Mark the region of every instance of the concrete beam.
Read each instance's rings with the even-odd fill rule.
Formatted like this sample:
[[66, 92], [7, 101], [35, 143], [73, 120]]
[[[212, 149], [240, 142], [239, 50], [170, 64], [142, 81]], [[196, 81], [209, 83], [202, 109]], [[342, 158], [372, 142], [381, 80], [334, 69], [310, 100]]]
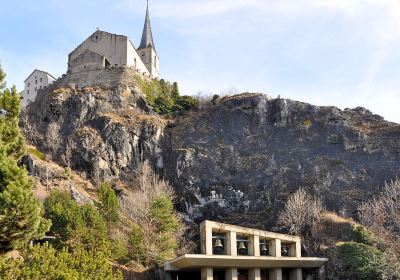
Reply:
[[282, 269], [280, 268], [274, 268], [269, 270], [269, 280], [282, 280]]
[[226, 243], [226, 254], [232, 256], [237, 256], [237, 237], [236, 232], [228, 232], [226, 236], [227, 236]]
[[253, 268], [249, 269], [249, 280], [261, 280], [261, 272], [260, 268]]
[[201, 268], [201, 280], [213, 280], [213, 268]]
[[300, 268], [293, 268], [295, 269], [291, 269], [289, 273], [289, 280], [302, 280], [302, 269]]
[[238, 272], [237, 268], [227, 268], [225, 274], [225, 280], [238, 280]]

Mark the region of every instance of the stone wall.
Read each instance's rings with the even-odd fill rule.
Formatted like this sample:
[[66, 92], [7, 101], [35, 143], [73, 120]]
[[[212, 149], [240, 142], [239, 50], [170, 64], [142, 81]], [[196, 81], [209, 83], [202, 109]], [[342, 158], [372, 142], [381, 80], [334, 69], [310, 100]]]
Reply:
[[80, 88], [88, 86], [115, 86], [122, 83], [127, 85], [131, 85], [133, 86], [137, 84], [135, 81], [135, 75], [140, 75], [145, 78], [149, 78], [148, 74], [147, 76], [142, 74], [132, 67], [111, 67], [111, 68], [88, 70], [80, 71], [82, 72], [70, 73], [64, 75], [55, 82], [52, 87], [56, 88], [65, 87], [76, 87]]

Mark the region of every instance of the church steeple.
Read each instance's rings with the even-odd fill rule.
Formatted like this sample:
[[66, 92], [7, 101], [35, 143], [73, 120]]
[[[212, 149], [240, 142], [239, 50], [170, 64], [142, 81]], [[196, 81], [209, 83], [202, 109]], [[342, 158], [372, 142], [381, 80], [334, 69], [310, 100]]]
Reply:
[[149, 10], [148, 0], [147, 1], [147, 6], [146, 15], [143, 32], [142, 35], [141, 43], [140, 44], [139, 49], [147, 48], [150, 45], [155, 49], [151, 27], [150, 21]]

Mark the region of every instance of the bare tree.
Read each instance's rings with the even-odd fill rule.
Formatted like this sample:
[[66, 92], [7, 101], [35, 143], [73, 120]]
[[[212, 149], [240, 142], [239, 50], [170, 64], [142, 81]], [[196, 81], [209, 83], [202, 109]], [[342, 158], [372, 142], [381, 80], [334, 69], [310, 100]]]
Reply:
[[283, 210], [280, 214], [278, 218], [278, 223], [281, 227], [287, 229], [291, 235], [292, 234], [300, 235], [306, 231], [311, 229], [313, 225], [317, 223], [320, 219], [323, 209], [323, 205], [320, 199], [308, 193], [305, 189], [300, 189], [288, 197], [288, 201], [287, 201]]
[[400, 236], [400, 180], [396, 178], [396, 180], [384, 186], [381, 193], [373, 198], [369, 201], [360, 205], [358, 208], [361, 222], [372, 229], [376, 232], [384, 235], [388, 234], [395, 235], [398, 239]]
[[[172, 200], [174, 199], [174, 192], [170, 184], [156, 175], [147, 161], [138, 167], [136, 174], [136, 178], [135, 187], [130, 192], [120, 199], [120, 203], [121, 209], [140, 229], [144, 254], [143, 255], [142, 264], [147, 265], [158, 259], [161, 253], [157, 243], [158, 235], [156, 232], [157, 223], [150, 214], [152, 205], [155, 199], [162, 197]], [[175, 214], [179, 221], [180, 227], [172, 234], [180, 247], [176, 248], [180, 251], [185, 251], [188, 247], [189, 242], [184, 237], [184, 233], [186, 232], [186, 228], [177, 214]]]

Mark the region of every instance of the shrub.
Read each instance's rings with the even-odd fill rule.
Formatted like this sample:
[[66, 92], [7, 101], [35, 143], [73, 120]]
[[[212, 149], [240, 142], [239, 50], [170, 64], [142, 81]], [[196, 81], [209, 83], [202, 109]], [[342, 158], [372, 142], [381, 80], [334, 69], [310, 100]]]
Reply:
[[106, 255], [101, 251], [93, 249], [87, 251], [81, 248], [77, 248], [72, 251], [65, 249], [59, 251], [47, 244], [30, 247], [22, 252], [22, 259], [14, 259], [0, 260], [0, 279], [9, 280], [19, 279], [42, 280], [65, 279], [65, 280], [80, 279], [92, 280], [99, 279], [113, 280], [122, 279], [121, 272], [114, 273], [112, 267], [108, 261]]
[[58, 191], [54, 191], [50, 195], [44, 202], [45, 216], [53, 221], [51, 231], [59, 237], [59, 242], [58, 246], [68, 246], [72, 248], [82, 246], [87, 249], [94, 248], [100, 248], [108, 252], [109, 244], [108, 239], [107, 226], [104, 219], [99, 212], [93, 205], [85, 204], [81, 206], [71, 198], [69, 194]]
[[112, 189], [110, 184], [106, 182], [102, 183], [98, 191], [98, 195], [99, 199], [98, 207], [101, 213], [105, 220], [109, 222], [114, 223], [118, 222], [119, 218], [119, 204], [117, 196], [113, 189]]
[[166, 114], [178, 111], [184, 110], [188, 110], [192, 108], [197, 108], [199, 104], [198, 100], [190, 96], [180, 96], [178, 84], [175, 82], [171, 85], [166, 83], [163, 79], [159, 81], [155, 80], [149, 80], [145, 79], [139, 75], [135, 75], [135, 79], [138, 86], [145, 95], [148, 103], [157, 113], [162, 114]]
[[[362, 280], [375, 279], [384, 279], [385, 271], [387, 271], [385, 257], [384, 253], [374, 247], [359, 243], [353, 242], [347, 242], [345, 243], [338, 243], [337, 248], [338, 256], [342, 265], [346, 277], [350, 277], [350, 279], [358, 279]], [[394, 278], [387, 278], [390, 279], [400, 279], [400, 278], [396, 277]]]

